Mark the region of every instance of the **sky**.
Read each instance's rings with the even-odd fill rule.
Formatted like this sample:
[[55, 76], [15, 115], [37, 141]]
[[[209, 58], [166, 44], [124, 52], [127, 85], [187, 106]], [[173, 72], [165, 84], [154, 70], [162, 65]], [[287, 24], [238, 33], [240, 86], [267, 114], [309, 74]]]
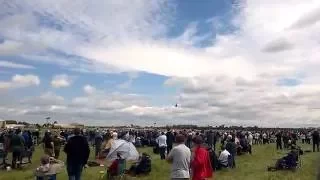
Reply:
[[76, 1], [62, 0], [22, 0], [0, 0], [0, 118], [37, 123], [44, 123], [47, 116], [60, 123], [82, 123], [88, 125], [154, 125], [192, 124], [204, 126], [231, 125], [274, 127], [306, 127], [319, 126], [320, 106], [318, 99], [320, 95], [320, 0], [152, 0], [133, 0], [129, 2], [125, 0], [80, 0]]

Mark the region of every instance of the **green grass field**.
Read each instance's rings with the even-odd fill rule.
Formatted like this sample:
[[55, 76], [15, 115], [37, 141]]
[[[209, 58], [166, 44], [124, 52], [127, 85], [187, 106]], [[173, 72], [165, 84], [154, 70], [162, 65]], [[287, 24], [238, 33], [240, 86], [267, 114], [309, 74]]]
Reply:
[[[282, 157], [285, 153], [285, 151], [276, 151], [274, 143], [269, 145], [253, 146], [253, 155], [244, 155], [236, 158], [236, 162], [237, 168], [217, 172], [214, 179], [221, 180], [293, 180], [312, 180], [316, 179], [317, 161], [319, 153], [308, 153], [302, 156], [302, 167], [293, 173], [292, 171], [266, 172], [266, 166], [274, 164], [276, 158]], [[158, 155], [154, 155], [151, 148], [143, 148], [138, 150], [141, 152], [146, 152], [152, 155], [152, 172], [149, 176], [145, 177], [132, 178], [132, 179], [155, 180], [168, 180], [170, 176], [170, 166], [166, 161], [161, 161]], [[32, 175], [33, 170], [38, 166], [40, 157], [42, 154], [42, 150], [38, 148], [34, 154], [33, 160], [33, 164], [27, 165], [21, 170], [5, 171], [0, 171], [0, 180], [21, 180], [23, 179], [28, 180], [35, 179]], [[98, 180], [100, 176], [99, 172], [105, 169], [100, 167], [96, 167], [94, 168], [89, 168], [84, 170], [83, 175], [83, 180]], [[63, 172], [58, 175], [58, 180], [66, 180], [67, 176], [66, 172]], [[302, 146], [305, 149], [311, 149], [311, 145]], [[65, 159], [64, 153], [61, 151], [61, 159]], [[94, 159], [92, 155], [90, 159]], [[93, 155], [93, 149], [91, 154]]]

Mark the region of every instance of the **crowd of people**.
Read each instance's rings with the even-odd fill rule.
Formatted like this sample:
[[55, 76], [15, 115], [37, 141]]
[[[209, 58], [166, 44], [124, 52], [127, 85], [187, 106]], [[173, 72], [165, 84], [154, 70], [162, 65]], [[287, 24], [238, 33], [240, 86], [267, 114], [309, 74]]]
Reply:
[[[171, 179], [187, 179], [191, 178], [197, 180], [213, 177], [213, 172], [225, 168], [236, 168], [236, 156], [253, 153], [252, 149], [254, 145], [259, 145], [275, 143], [278, 150], [287, 149], [292, 149], [300, 139], [302, 143], [313, 144], [313, 151], [319, 151], [319, 144], [320, 138], [318, 130], [290, 131], [250, 131], [210, 130], [174, 129], [112, 129], [101, 129], [81, 130], [77, 128], [73, 130], [46, 130], [43, 134], [36, 130], [4, 129], [0, 131], [0, 158], [4, 167], [16, 168], [20, 168], [23, 163], [31, 163], [33, 150], [39, 143], [43, 147], [43, 156], [41, 159], [40, 166], [35, 170], [35, 174], [41, 179], [42, 175], [54, 175], [65, 166], [70, 180], [79, 180], [81, 177], [82, 170], [88, 163], [90, 151], [90, 146], [94, 149], [94, 153], [97, 161], [100, 166], [104, 166], [104, 160], [108, 155], [113, 144], [117, 139], [121, 139], [131, 143], [137, 147], [152, 146], [155, 153], [159, 154], [161, 160], [166, 160], [172, 164], [171, 175]], [[128, 171], [128, 173], [139, 174], [148, 174], [151, 170], [151, 159], [149, 155], [144, 152], [139, 159]], [[119, 152], [116, 159], [111, 164], [108, 169], [109, 173], [117, 175], [118, 171], [116, 170], [123, 157]], [[59, 159], [62, 148], [66, 155], [66, 165]], [[11, 151], [12, 155], [11, 165], [5, 160]], [[23, 158], [27, 158], [27, 162], [23, 162]]]

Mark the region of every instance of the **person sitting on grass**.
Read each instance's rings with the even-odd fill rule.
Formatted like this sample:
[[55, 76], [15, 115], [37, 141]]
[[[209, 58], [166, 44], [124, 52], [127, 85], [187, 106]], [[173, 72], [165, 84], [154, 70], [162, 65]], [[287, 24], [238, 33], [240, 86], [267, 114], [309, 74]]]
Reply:
[[296, 148], [297, 147], [293, 146], [291, 151], [285, 156], [277, 160], [277, 161], [274, 167], [270, 166], [268, 167], [268, 171], [284, 170], [287, 169], [295, 169], [297, 167], [298, 163], [297, 163], [299, 159], [299, 155], [301, 154], [301, 150]]
[[235, 157], [237, 153], [237, 147], [235, 143], [234, 142], [234, 138], [233, 140], [232, 136], [228, 136], [227, 141], [225, 148], [229, 153], [230, 153], [231, 157], [232, 164], [230, 164], [228, 165], [232, 168], [235, 168], [236, 167], [235, 158]]
[[142, 153], [142, 155], [137, 163], [133, 164], [130, 168], [129, 170], [129, 174], [134, 175], [132, 176], [139, 175], [146, 174], [146, 175], [150, 173], [151, 171], [151, 159], [149, 155], [145, 153]]
[[217, 169], [227, 168], [229, 167], [229, 163], [231, 156], [231, 155], [226, 149], [223, 145], [222, 147], [222, 152], [220, 154], [219, 159], [218, 157], [219, 164]]
[[49, 157], [48, 155], [44, 155], [40, 160], [40, 166], [36, 169], [34, 173], [37, 178], [37, 180], [42, 180], [46, 178], [48, 178], [51, 180], [55, 180], [56, 178], [56, 174], [60, 172], [63, 168], [64, 166], [64, 162], [53, 158], [54, 157]]
[[208, 147], [208, 149], [207, 149], [209, 153], [210, 157], [210, 160], [213, 171], [215, 171], [219, 169], [219, 161], [217, 156], [213, 148]]

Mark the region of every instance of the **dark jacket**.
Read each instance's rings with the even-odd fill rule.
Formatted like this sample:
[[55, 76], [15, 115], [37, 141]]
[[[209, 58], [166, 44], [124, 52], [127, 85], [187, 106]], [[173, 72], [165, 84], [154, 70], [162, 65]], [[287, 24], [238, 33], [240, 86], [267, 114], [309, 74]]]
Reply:
[[320, 136], [319, 137], [319, 132], [318, 131], [314, 131], [312, 134], [312, 138], [314, 142], [319, 142]]
[[64, 148], [64, 151], [67, 155], [67, 164], [81, 164], [83, 165], [87, 163], [89, 157], [90, 151], [90, 150], [87, 139], [85, 137], [78, 135], [71, 137], [67, 142], [67, 143]]
[[166, 142], [168, 146], [172, 146], [174, 141], [174, 134], [173, 136], [172, 131], [171, 133], [170, 131], [166, 133], [167, 138]]
[[214, 143], [214, 133], [212, 132], [208, 132], [207, 137], [207, 141], [208, 145], [213, 145]]
[[225, 147], [228, 152], [232, 155], [234, 156], [236, 154], [237, 150], [236, 144], [233, 142], [229, 141], [228, 143], [227, 141], [226, 147]]
[[20, 135], [16, 134], [12, 136], [10, 145], [11, 147], [11, 149], [13, 152], [18, 151], [20, 152], [23, 151], [25, 144], [24, 138]]

